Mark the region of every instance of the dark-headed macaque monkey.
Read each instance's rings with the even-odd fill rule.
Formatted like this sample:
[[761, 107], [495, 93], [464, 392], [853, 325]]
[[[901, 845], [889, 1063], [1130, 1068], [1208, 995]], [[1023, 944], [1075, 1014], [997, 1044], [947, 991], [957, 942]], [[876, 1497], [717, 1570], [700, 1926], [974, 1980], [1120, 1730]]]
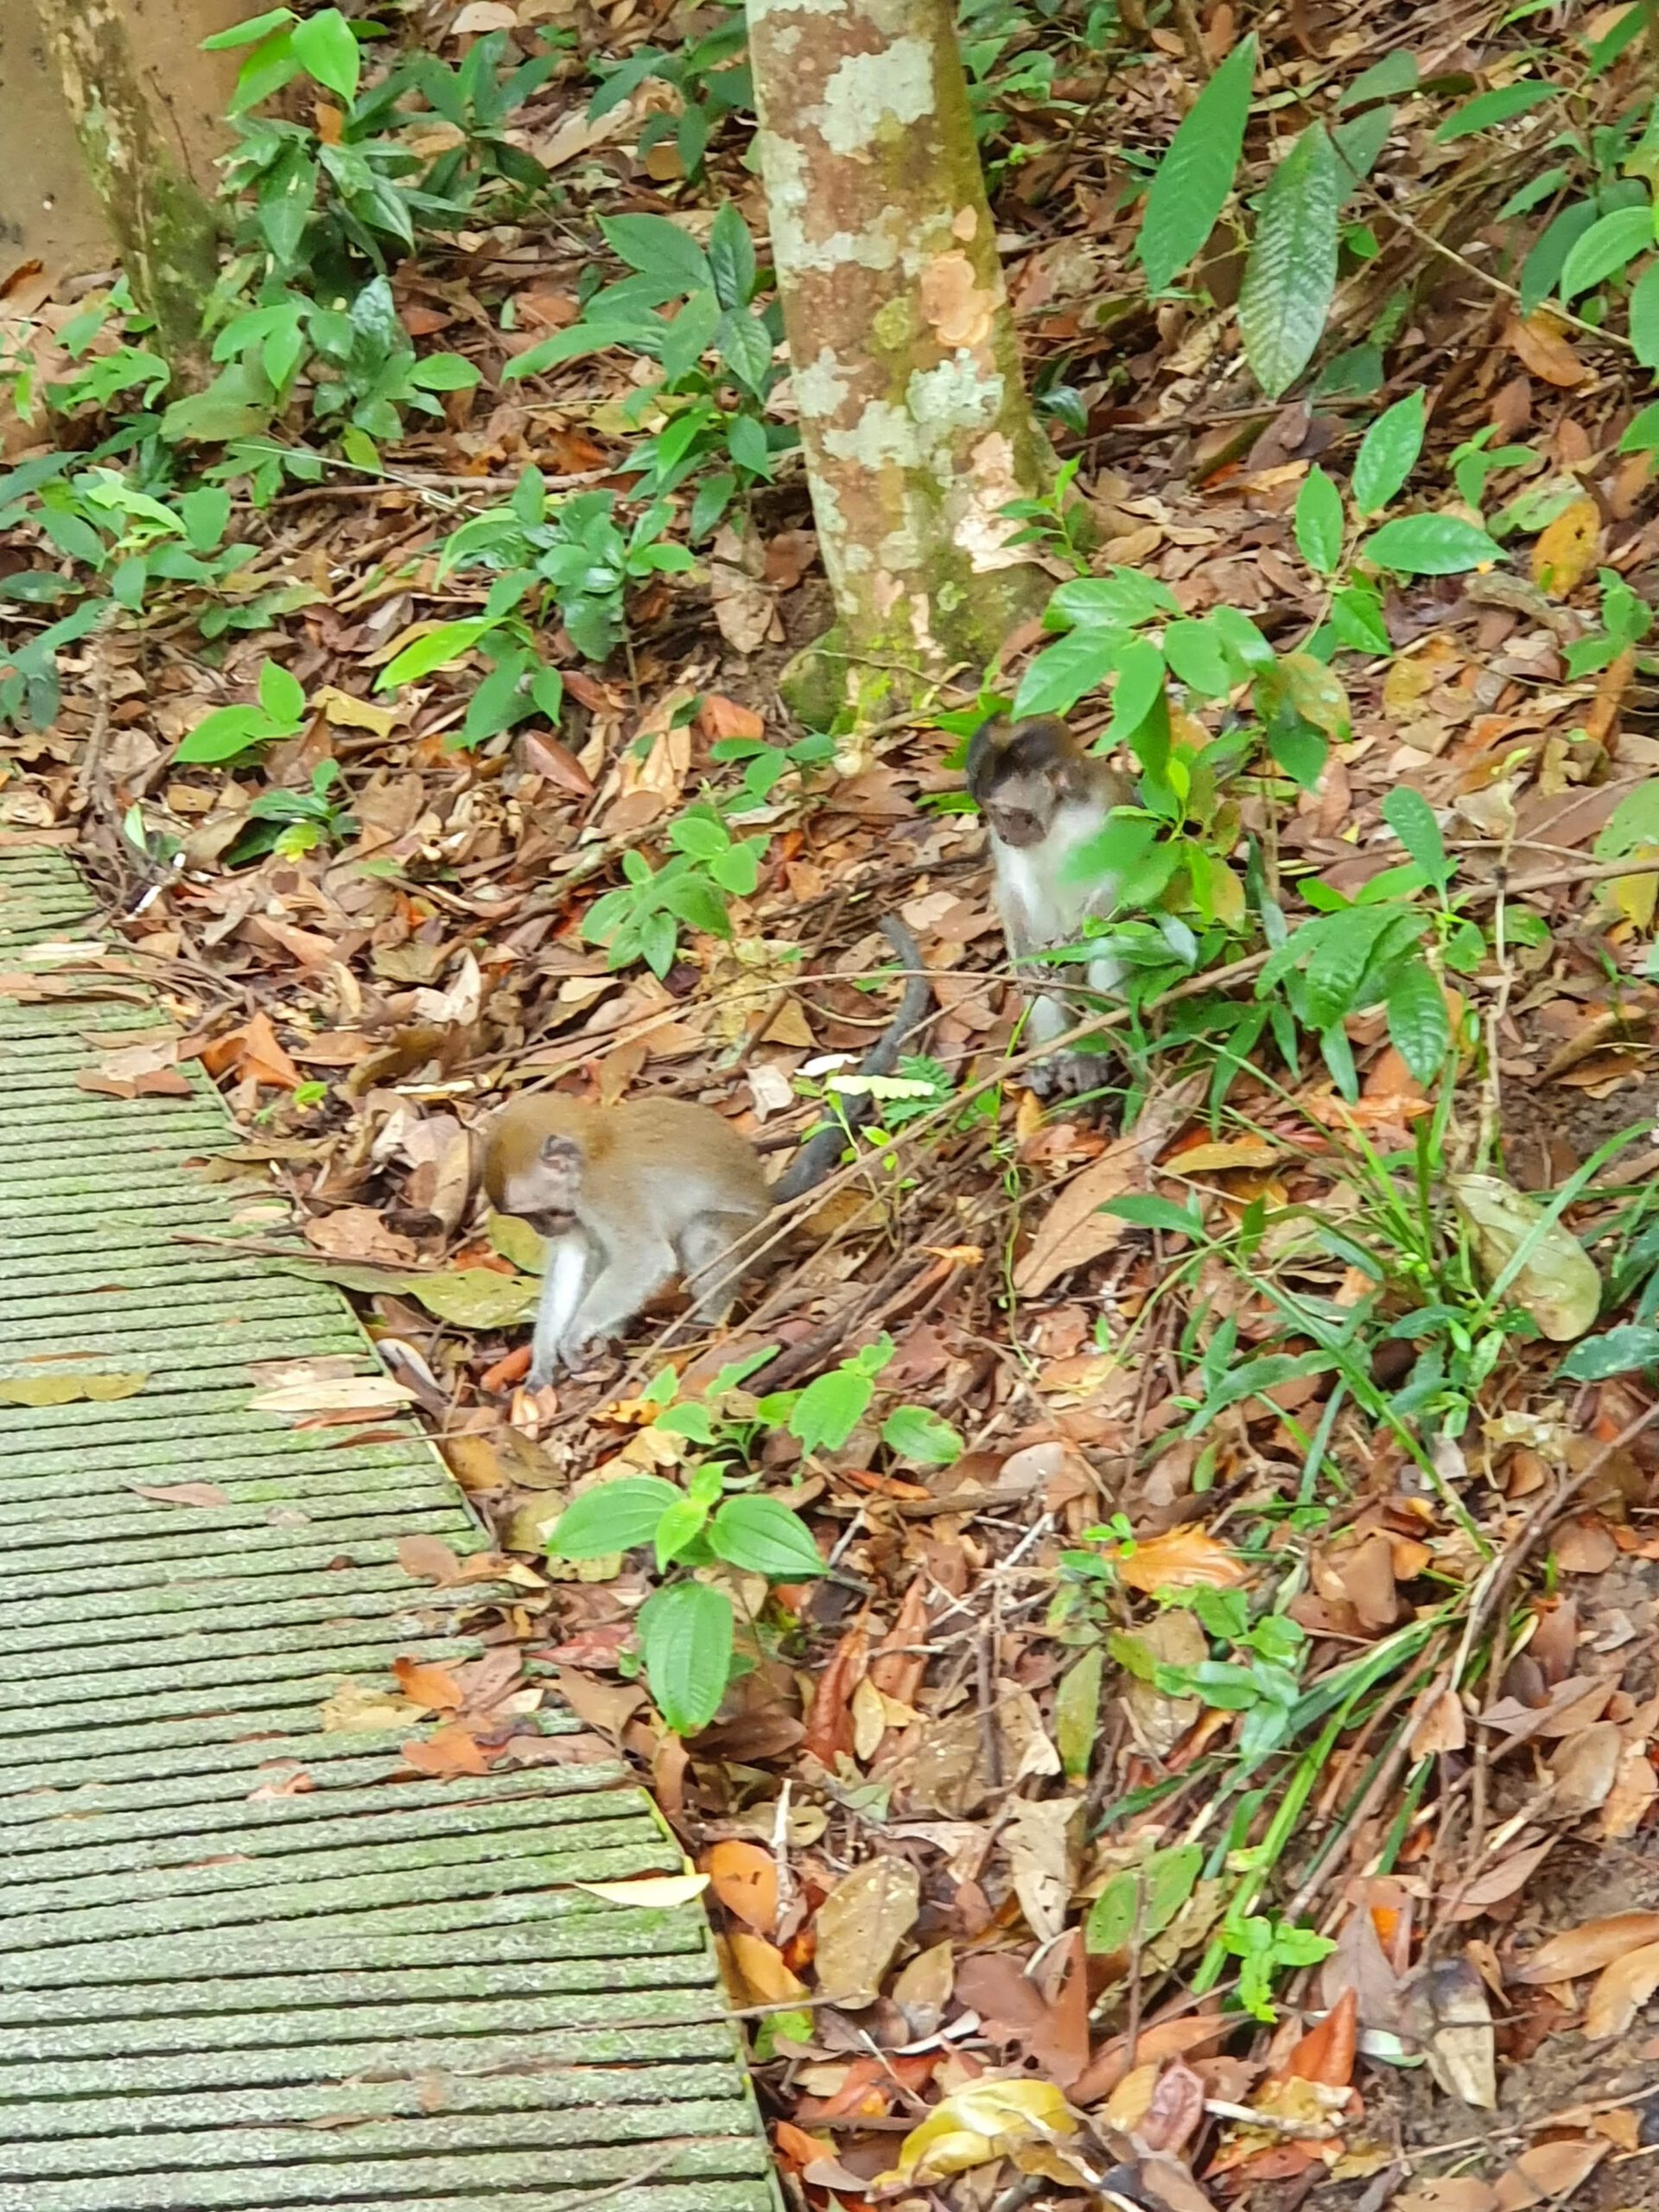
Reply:
[[[1087, 751], [1059, 718], [1045, 715], [1014, 723], [999, 715], [982, 724], [970, 741], [966, 766], [967, 788], [987, 822], [992, 860], [994, 899], [1014, 963], [1032, 962], [1033, 955], [1083, 942], [1087, 918], [1109, 912], [1117, 897], [1118, 878], [1087, 870], [1084, 849], [1103, 831], [1115, 808], [1135, 801], [1130, 779]], [[1086, 1017], [1088, 1003], [1065, 994], [1064, 966], [1036, 963], [1033, 975], [1052, 978], [1051, 988], [1032, 981], [1028, 1041], [1040, 1048]], [[1055, 1056], [1044, 1079], [1049, 1087], [1076, 1092], [1097, 1088], [1107, 1069], [1103, 1056], [1071, 1051]], [[1108, 997], [1118, 990], [1124, 971], [1121, 963], [1109, 953], [1079, 960], [1090, 992]]]
[[[618, 1333], [672, 1277], [684, 1277], [700, 1320], [718, 1320], [741, 1269], [730, 1265], [734, 1251], [776, 1206], [804, 1195], [831, 1172], [846, 1143], [840, 1123], [810, 1139], [776, 1184], [768, 1185], [757, 1151], [713, 1108], [682, 1100], [646, 1097], [604, 1109], [556, 1092], [518, 1097], [493, 1117], [486, 1135], [483, 1180], [495, 1210], [529, 1220], [550, 1242], [533, 1340], [530, 1387], [543, 1387], [560, 1365], [575, 1366], [588, 1344]], [[910, 972], [899, 1010], [859, 1067], [863, 1076], [887, 1074], [925, 1012], [931, 992], [912, 937], [895, 916], [881, 925]], [[843, 1101], [849, 1122], [862, 1120], [871, 1109], [868, 1097]]]

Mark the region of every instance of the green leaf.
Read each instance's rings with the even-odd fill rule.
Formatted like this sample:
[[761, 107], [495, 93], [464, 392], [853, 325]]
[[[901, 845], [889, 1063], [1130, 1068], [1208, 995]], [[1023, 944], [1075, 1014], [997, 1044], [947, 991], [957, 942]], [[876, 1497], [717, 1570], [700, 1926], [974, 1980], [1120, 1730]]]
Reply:
[[944, 1466], [954, 1464], [964, 1450], [963, 1436], [952, 1427], [926, 1408], [908, 1405], [896, 1408], [885, 1421], [880, 1433], [883, 1444], [909, 1463]]
[[203, 51], [228, 50], [255, 43], [279, 28], [295, 22], [296, 19], [293, 10], [286, 6], [279, 6], [235, 24], [201, 41], [200, 47]]
[[454, 353], [439, 353], [423, 358], [409, 372], [408, 383], [417, 389], [434, 391], [456, 391], [473, 388], [481, 381], [481, 372], [475, 364]]
[[809, 1453], [820, 1448], [838, 1449], [848, 1441], [869, 1406], [874, 1394], [874, 1380], [845, 1364], [816, 1378], [802, 1393], [789, 1417], [788, 1428]]
[[1659, 780], [1648, 780], [1631, 791], [1617, 806], [1595, 841], [1594, 854], [1598, 861], [1618, 861], [1647, 847], [1659, 845]]
[[1335, 482], [1320, 466], [1313, 466], [1299, 491], [1293, 524], [1298, 546], [1311, 568], [1322, 575], [1334, 575], [1340, 563], [1344, 537], [1344, 515], [1341, 497]]
[[632, 1476], [599, 1484], [574, 1498], [554, 1526], [548, 1542], [550, 1554], [570, 1559], [592, 1558], [627, 1552], [652, 1541], [665, 1510], [682, 1502], [683, 1494], [676, 1485], [655, 1476]]
[[1084, 1931], [1086, 1949], [1098, 1955], [1119, 1952], [1138, 1940], [1144, 1944], [1167, 1928], [1193, 1892], [1205, 1858], [1201, 1845], [1185, 1844], [1152, 1853], [1141, 1867], [1126, 1870], [1112, 1878], [1091, 1908]]
[[632, 270], [688, 293], [711, 286], [713, 279], [709, 257], [687, 232], [664, 216], [636, 214], [599, 219], [601, 230], [618, 257]]
[[275, 661], [266, 660], [257, 683], [259, 703], [273, 722], [283, 725], [287, 734], [297, 729], [304, 718], [308, 706], [304, 689], [292, 674]]
[[1102, 742], [1102, 750], [1135, 738], [1163, 697], [1166, 666], [1162, 652], [1147, 639], [1131, 639], [1119, 656], [1118, 671], [1112, 692], [1112, 716]]
[[1402, 963], [1390, 982], [1385, 1003], [1389, 1037], [1413, 1077], [1427, 1089], [1442, 1070], [1450, 1040], [1450, 1024], [1444, 993], [1433, 971], [1421, 958], [1414, 957]]
[[1404, 49], [1396, 49], [1363, 71], [1341, 94], [1338, 106], [1344, 111], [1373, 101], [1395, 99], [1416, 90], [1420, 73], [1414, 55]]
[[[722, 361], [752, 393], [762, 394], [773, 360], [771, 336], [760, 319], [745, 308], [728, 309], [716, 328], [715, 340]], [[734, 457], [761, 475], [771, 474], [770, 454], [763, 426], [756, 425], [760, 436], [760, 466], [734, 451]]]
[[1025, 671], [1015, 698], [1014, 714], [1018, 718], [1043, 714], [1065, 714], [1116, 670], [1125, 652], [1135, 642], [1127, 632], [1112, 628], [1085, 627], [1073, 630], [1036, 657]]
[[1071, 579], [1059, 585], [1051, 595], [1045, 615], [1046, 626], [1055, 629], [1083, 627], [1132, 629], [1161, 616], [1177, 617], [1183, 612], [1173, 592], [1156, 577], [1119, 566], [1103, 575]]
[[1560, 277], [1560, 296], [1568, 301], [1599, 284], [1624, 268], [1639, 255], [1652, 249], [1656, 241], [1653, 207], [1644, 201], [1642, 205], [1620, 207], [1594, 221], [1573, 244], [1567, 256]]
[[1567, 1356], [1558, 1371], [1561, 1378], [1579, 1382], [1592, 1382], [1659, 1366], [1659, 1328], [1628, 1324], [1582, 1341]]
[[265, 714], [257, 707], [244, 705], [213, 710], [195, 725], [181, 743], [175, 759], [181, 765], [215, 764], [235, 758], [254, 746], [270, 741], [275, 734]]
[[797, 1513], [774, 1498], [760, 1496], [738, 1496], [725, 1500], [709, 1524], [709, 1541], [716, 1556], [745, 1572], [761, 1574], [772, 1580], [795, 1582], [816, 1577], [824, 1573], [824, 1562], [806, 1524]]
[[667, 1726], [680, 1736], [695, 1735], [709, 1724], [718, 1710], [730, 1676], [734, 1643], [734, 1618], [730, 1601], [722, 1591], [688, 1580], [655, 1592], [639, 1611], [638, 1625], [643, 1662], [653, 1698]]
[[1381, 525], [1364, 543], [1361, 550], [1367, 561], [1401, 575], [1452, 575], [1503, 561], [1503, 550], [1485, 531], [1458, 516], [1426, 513], [1395, 518]]
[[1311, 791], [1316, 788], [1324, 772], [1329, 753], [1328, 742], [1315, 728], [1282, 716], [1276, 716], [1268, 730], [1268, 750], [1274, 761], [1300, 788]]
[[1402, 784], [1389, 791], [1382, 802], [1382, 817], [1431, 886], [1443, 891], [1452, 874], [1440, 826], [1433, 808], [1420, 791]]
[[1214, 626], [1208, 620], [1187, 619], [1169, 623], [1164, 633], [1163, 652], [1170, 671], [1189, 690], [1201, 697], [1215, 699], [1225, 696], [1232, 688], [1235, 678], [1222, 639]]
[[1659, 451], [1659, 402], [1655, 402], [1642, 409], [1621, 436], [1618, 450], [1621, 454]]
[[1659, 259], [1644, 269], [1630, 292], [1629, 302], [1629, 335], [1638, 362], [1650, 370], [1659, 370]]
[[1053, 1713], [1055, 1738], [1066, 1778], [1075, 1782], [1087, 1777], [1098, 1732], [1104, 1660], [1104, 1647], [1097, 1643], [1084, 1652], [1063, 1677], [1055, 1694]]
[[708, 257], [716, 296], [722, 308], [731, 309], [745, 308], [754, 289], [757, 270], [755, 249], [747, 225], [735, 202], [728, 200], [717, 210], [709, 234]]
[[1358, 512], [1366, 517], [1385, 507], [1402, 490], [1421, 450], [1426, 426], [1425, 395], [1420, 387], [1385, 411], [1368, 429], [1356, 461], [1351, 483]]
[[1335, 287], [1338, 264], [1338, 219], [1344, 181], [1323, 124], [1315, 123], [1304, 130], [1268, 182], [1237, 305], [1247, 359], [1261, 387], [1271, 398], [1279, 397], [1305, 369], [1317, 347]]
[[1135, 249], [1153, 292], [1161, 291], [1204, 246], [1225, 203], [1242, 151], [1256, 55], [1254, 34], [1246, 37], [1221, 64], [1176, 131], [1154, 176]]
[[291, 54], [317, 80], [349, 105], [355, 97], [360, 76], [361, 54], [350, 24], [336, 8], [327, 8], [295, 24], [290, 39]]
[[1443, 121], [1433, 135], [1437, 143], [1447, 143], [1515, 118], [1556, 95], [1557, 88], [1554, 84], [1529, 82], [1503, 86], [1475, 96]]
[[402, 683], [416, 681], [438, 668], [459, 661], [484, 635], [499, 626], [490, 617], [467, 618], [438, 626], [403, 649], [381, 671], [374, 688], [379, 692], [393, 690]]
[[1160, 1230], [1195, 1239], [1203, 1236], [1202, 1218], [1195, 1203], [1185, 1208], [1155, 1194], [1128, 1194], [1103, 1203], [1097, 1211], [1139, 1227]]

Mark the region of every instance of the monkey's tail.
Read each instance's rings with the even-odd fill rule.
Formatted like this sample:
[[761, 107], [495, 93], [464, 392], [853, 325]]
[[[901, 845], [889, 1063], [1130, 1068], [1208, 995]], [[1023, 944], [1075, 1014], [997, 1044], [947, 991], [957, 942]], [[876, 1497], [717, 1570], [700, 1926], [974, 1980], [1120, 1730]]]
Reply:
[[[896, 913], [883, 918], [880, 930], [910, 975], [898, 1012], [856, 1070], [861, 1076], [881, 1076], [892, 1072], [905, 1043], [924, 1018], [932, 997], [931, 983], [923, 968], [918, 948], [908, 927]], [[825, 1179], [836, 1165], [846, 1145], [845, 1130], [839, 1122], [817, 1132], [802, 1147], [785, 1171], [772, 1186], [774, 1205], [800, 1198]], [[842, 1102], [846, 1122], [855, 1128], [869, 1118], [876, 1103], [867, 1095], [848, 1094]]]

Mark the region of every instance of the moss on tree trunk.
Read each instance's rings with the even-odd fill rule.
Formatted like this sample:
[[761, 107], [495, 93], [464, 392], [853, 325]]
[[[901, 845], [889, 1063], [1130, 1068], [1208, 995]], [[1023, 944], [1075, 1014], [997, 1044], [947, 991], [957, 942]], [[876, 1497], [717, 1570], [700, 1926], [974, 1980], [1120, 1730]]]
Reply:
[[949, 670], [966, 665], [971, 683], [1014, 626], [1042, 606], [1048, 582], [1011, 539], [1017, 529], [1000, 511], [1046, 488], [1050, 459], [1025, 393], [948, 0], [747, 0], [761, 162], [803, 441], [823, 555], [836, 603], [836, 626], [798, 672], [797, 699], [853, 710], [860, 720], [904, 709]]
[[203, 310], [218, 269], [218, 232], [212, 207], [193, 181], [163, 115], [158, 114], [139, 68], [126, 0], [36, 0], [40, 19], [58, 68], [91, 181], [104, 208], [135, 298], [155, 321], [157, 346], [183, 387], [197, 388], [207, 379], [208, 365], [200, 329]]

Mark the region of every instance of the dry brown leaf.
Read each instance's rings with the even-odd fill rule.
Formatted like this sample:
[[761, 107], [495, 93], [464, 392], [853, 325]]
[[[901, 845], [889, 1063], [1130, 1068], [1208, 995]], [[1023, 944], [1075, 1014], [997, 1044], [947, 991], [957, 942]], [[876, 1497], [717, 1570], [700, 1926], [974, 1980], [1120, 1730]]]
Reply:
[[1526, 368], [1558, 389], [1570, 389], [1584, 382], [1592, 373], [1553, 321], [1540, 313], [1523, 320], [1517, 318], [1510, 321], [1506, 333], [1507, 343]]
[[229, 1494], [217, 1485], [205, 1482], [188, 1482], [177, 1484], [160, 1485], [130, 1483], [123, 1485], [131, 1493], [156, 1503], [196, 1508], [211, 1509], [228, 1507], [232, 1503]]
[[1620, 1955], [1605, 1967], [1592, 1988], [1586, 2008], [1584, 2032], [1593, 2039], [1620, 2034], [1630, 2025], [1637, 2012], [1659, 1986], [1659, 1941]]
[[761, 1935], [768, 1935], [776, 1927], [779, 1899], [778, 1870], [772, 1853], [756, 1844], [738, 1840], [724, 1840], [711, 1846], [700, 1860], [701, 1869], [709, 1874], [714, 1893], [727, 1909]]
[[1586, 1974], [1598, 1972], [1619, 1957], [1639, 1948], [1659, 1944], [1659, 1911], [1632, 1911], [1592, 1920], [1552, 1936], [1534, 1953], [1508, 1970], [1507, 1980], [1535, 1986], [1567, 1981]]
[[759, 1936], [738, 1929], [725, 1938], [729, 1954], [750, 1995], [748, 2001], [762, 2005], [791, 2004], [809, 1995], [805, 1986], [791, 1973], [778, 1947]]
[[1613, 2147], [1605, 2138], [1567, 2138], [1535, 2144], [1517, 2156], [1493, 2186], [1499, 2212], [1526, 2212], [1544, 2200], [1565, 2198], [1578, 2188]]
[[1080, 1860], [1083, 1844], [1084, 1800], [1061, 1797], [1044, 1800], [1015, 1800], [1003, 1836], [1014, 1890], [1028, 1924], [1041, 1943], [1052, 1942], [1063, 1931]]
[[406, 1764], [419, 1772], [441, 1780], [463, 1776], [481, 1776], [489, 1772], [490, 1757], [468, 1730], [454, 1722], [437, 1728], [428, 1737], [412, 1738], [403, 1745], [401, 1754]]
[[815, 1967], [823, 1995], [854, 2008], [874, 2002], [898, 1944], [917, 1919], [920, 1896], [919, 1874], [912, 1862], [888, 1855], [869, 1859], [842, 1878], [823, 1900], [817, 1915]]
[[461, 1562], [453, 1548], [442, 1540], [429, 1535], [414, 1535], [402, 1538], [396, 1548], [398, 1563], [410, 1575], [442, 1586], [457, 1580], [461, 1575]]
[[1071, 1269], [1087, 1263], [1114, 1247], [1126, 1232], [1127, 1224], [1099, 1211], [1109, 1200], [1147, 1187], [1147, 1156], [1146, 1146], [1134, 1138], [1121, 1139], [1060, 1192], [1040, 1223], [1030, 1248], [1015, 1266], [1014, 1287], [1024, 1296], [1036, 1296]]
[[1548, 1838], [1522, 1848], [1478, 1875], [1458, 1893], [1449, 1916], [1460, 1920], [1473, 1917], [1487, 1908], [1516, 1894], [1527, 1882], [1553, 1847], [1554, 1838]]
[[1548, 1762], [1555, 1782], [1552, 1802], [1560, 1810], [1578, 1815], [1595, 1810], [1605, 1802], [1613, 1787], [1624, 1747], [1618, 1726], [1605, 1719], [1565, 1739]]
[[1445, 2091], [1480, 2109], [1493, 2110], [1497, 2104], [1495, 2035], [1486, 1990], [1481, 1978], [1466, 1959], [1459, 1958], [1423, 1971], [1406, 1991], [1404, 2008], [1406, 2030], [1421, 2047], [1435, 2080]]

